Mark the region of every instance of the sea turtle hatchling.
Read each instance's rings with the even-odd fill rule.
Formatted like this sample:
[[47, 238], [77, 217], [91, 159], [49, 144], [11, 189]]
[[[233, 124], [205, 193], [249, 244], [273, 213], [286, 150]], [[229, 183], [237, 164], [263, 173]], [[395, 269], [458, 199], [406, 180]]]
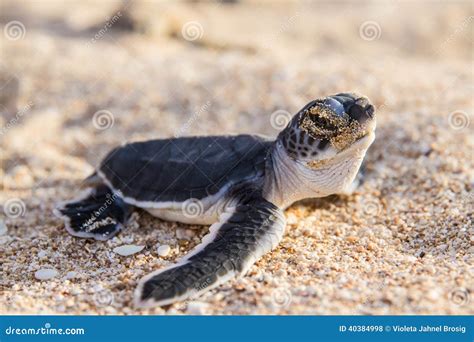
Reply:
[[100, 240], [109, 239], [122, 230], [134, 207], [142, 208], [158, 218], [192, 224], [212, 224], [202, 243], [177, 263], [149, 274], [140, 281], [135, 294], [135, 305], [140, 306], [165, 305], [199, 295], [238, 275], [244, 275], [258, 259], [277, 246], [282, 238], [285, 226], [284, 209], [297, 200], [313, 197], [323, 197], [332, 194], [349, 192], [368, 148], [375, 139], [375, 121], [374, 108], [366, 98], [353, 93], [341, 93], [310, 102], [296, 114], [274, 140], [254, 135], [188, 137], [164, 139], [131, 143], [113, 149], [100, 164], [95, 173], [85, 180], [88, 190], [79, 198], [61, 205], [54, 212], [65, 220], [66, 231], [75, 236]]

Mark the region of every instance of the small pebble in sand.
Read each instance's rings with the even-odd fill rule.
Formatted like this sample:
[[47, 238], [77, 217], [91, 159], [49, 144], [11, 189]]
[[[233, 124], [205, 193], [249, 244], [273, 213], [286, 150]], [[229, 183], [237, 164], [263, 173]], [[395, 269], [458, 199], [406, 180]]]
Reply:
[[293, 225], [298, 223], [298, 219], [296, 215], [293, 213], [288, 213], [287, 218], [287, 224], [289, 225]]
[[369, 242], [367, 246], [367, 249], [371, 251], [373, 251], [377, 249], [377, 247], [375, 243], [371, 242]]
[[71, 271], [67, 273], [65, 277], [67, 279], [72, 279], [76, 277], [77, 276], [77, 272], [73, 271]]
[[144, 246], [132, 245], [123, 245], [113, 249], [114, 252], [122, 256], [127, 256], [132, 255], [141, 251], [142, 249], [143, 251]]
[[191, 240], [195, 235], [195, 231], [194, 231], [191, 229], [182, 228], [178, 228], [176, 231], [176, 237], [180, 240]]
[[47, 256], [47, 252], [44, 250], [40, 250], [37, 255], [39, 259], [40, 258], [43, 258]]
[[158, 247], [157, 252], [159, 256], [164, 257], [165, 257], [170, 253], [171, 249], [169, 245], [162, 245]]
[[30, 170], [26, 166], [22, 165], [17, 165], [19, 166], [14, 167], [8, 174], [6, 178], [8, 183], [17, 184], [21, 184], [21, 185], [26, 187], [31, 186], [34, 184], [34, 179]]
[[41, 280], [46, 280], [51, 279], [57, 276], [58, 272], [54, 269], [39, 269], [41, 270], [37, 270], [34, 275], [36, 279]]
[[345, 239], [350, 243], [354, 243], [358, 241], [358, 238], [355, 236], [349, 236]]
[[133, 237], [131, 236], [125, 236], [121, 238], [121, 241], [125, 243], [129, 244], [133, 242]]

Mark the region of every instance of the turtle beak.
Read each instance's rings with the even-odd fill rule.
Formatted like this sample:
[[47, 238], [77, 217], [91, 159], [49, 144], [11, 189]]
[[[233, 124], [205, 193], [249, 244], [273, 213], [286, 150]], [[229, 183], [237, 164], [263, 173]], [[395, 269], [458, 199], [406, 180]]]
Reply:
[[371, 121], [375, 118], [375, 110], [373, 105], [369, 101], [366, 97], [353, 93], [341, 93], [328, 97], [325, 101], [328, 106], [330, 106], [337, 115], [341, 116], [345, 113], [347, 113], [351, 120], [354, 120], [361, 124], [366, 124]]

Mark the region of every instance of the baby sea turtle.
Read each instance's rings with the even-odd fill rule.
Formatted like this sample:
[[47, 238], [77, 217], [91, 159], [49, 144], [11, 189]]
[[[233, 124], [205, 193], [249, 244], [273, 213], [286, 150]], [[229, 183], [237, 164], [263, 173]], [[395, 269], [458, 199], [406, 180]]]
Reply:
[[197, 247], [177, 263], [149, 274], [140, 281], [135, 293], [135, 304], [139, 306], [166, 305], [199, 295], [238, 275], [245, 274], [259, 258], [276, 247], [282, 238], [285, 226], [284, 209], [297, 200], [313, 197], [321, 197], [349, 191], [357, 174], [365, 154], [375, 137], [375, 121], [374, 108], [366, 98], [353, 93], [342, 93], [310, 102], [295, 115], [275, 140], [253, 135], [190, 137], [164, 139], [126, 144], [111, 151], [101, 163], [96, 172], [84, 181], [90, 190], [80, 198], [64, 204], [56, 209], [56, 214], [64, 219], [67, 231], [74, 236], [104, 240], [109, 239], [122, 230], [134, 207], [142, 208], [158, 218], [192, 224], [212, 224], [209, 233]]

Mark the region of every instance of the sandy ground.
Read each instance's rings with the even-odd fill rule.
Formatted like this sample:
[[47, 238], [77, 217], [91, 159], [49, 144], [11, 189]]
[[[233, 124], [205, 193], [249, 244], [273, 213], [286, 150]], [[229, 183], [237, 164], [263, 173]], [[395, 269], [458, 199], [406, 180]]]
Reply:
[[[267, 4], [183, 4], [135, 2], [120, 10], [117, 3], [68, 2], [67, 8], [58, 1], [34, 2], [2, 1], [0, 47], [1, 163], [0, 314], [182, 314], [474, 314], [473, 144], [473, 10], [471, 2], [425, 2], [347, 3], [341, 6], [314, 2]], [[174, 136], [253, 132], [276, 136], [279, 123], [271, 120], [271, 113], [293, 113], [313, 98], [351, 89], [367, 95], [378, 108], [377, 140], [368, 152], [366, 181], [355, 194], [298, 202], [286, 210], [288, 225], [282, 244], [255, 264], [246, 277], [227, 283], [193, 301], [156, 309], [138, 310], [131, 306], [132, 293], [141, 276], [171, 263], [198, 244], [209, 228], [161, 221], [140, 210], [124, 232], [106, 243], [70, 237], [60, 221], [51, 214], [56, 202], [75, 197], [77, 187], [110, 148], [125, 141]], [[113, 252], [113, 248], [126, 244], [145, 246], [142, 251], [125, 258]], [[48, 281], [35, 279], [35, 271], [52, 268], [58, 273]], [[165, 257], [159, 256], [157, 248], [168, 244], [172, 251]]]

